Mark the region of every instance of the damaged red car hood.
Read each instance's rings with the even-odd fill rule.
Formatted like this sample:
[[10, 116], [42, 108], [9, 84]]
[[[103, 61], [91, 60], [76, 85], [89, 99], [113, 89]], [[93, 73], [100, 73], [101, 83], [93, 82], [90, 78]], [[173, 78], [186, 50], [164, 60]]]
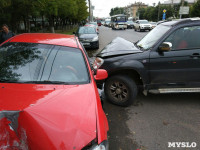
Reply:
[[76, 85], [60, 85], [24, 84], [4, 83], [0, 85], [0, 111], [20, 111], [18, 119], [18, 124], [17, 131], [19, 135], [20, 139], [24, 143], [28, 143], [30, 149], [81, 149], [97, 137], [97, 123], [98, 121], [97, 112], [98, 114], [96, 96], [94, 89], [93, 84]]

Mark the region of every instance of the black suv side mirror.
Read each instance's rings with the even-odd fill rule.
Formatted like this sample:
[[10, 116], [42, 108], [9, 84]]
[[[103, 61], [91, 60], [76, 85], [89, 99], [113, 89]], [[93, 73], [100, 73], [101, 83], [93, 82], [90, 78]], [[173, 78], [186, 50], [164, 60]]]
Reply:
[[168, 42], [163, 42], [159, 47], [159, 51], [170, 51], [172, 47], [172, 43]]

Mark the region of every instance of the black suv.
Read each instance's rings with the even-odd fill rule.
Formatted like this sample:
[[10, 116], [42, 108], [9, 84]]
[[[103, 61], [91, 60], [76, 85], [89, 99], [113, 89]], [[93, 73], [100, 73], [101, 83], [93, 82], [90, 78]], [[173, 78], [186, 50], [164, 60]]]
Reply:
[[99, 53], [96, 58], [93, 65], [94, 68], [99, 68], [106, 69], [109, 75], [109, 77], [105, 80], [104, 91], [107, 98], [112, 103], [123, 106], [127, 106], [135, 101], [139, 88], [141, 87], [145, 95], [148, 93], [167, 93], [190, 92], [200, 92], [200, 18], [194, 19], [184, 19], [161, 23], [144, 37], [144, 38], [136, 43], [132, 43], [121, 38], [116, 38]]

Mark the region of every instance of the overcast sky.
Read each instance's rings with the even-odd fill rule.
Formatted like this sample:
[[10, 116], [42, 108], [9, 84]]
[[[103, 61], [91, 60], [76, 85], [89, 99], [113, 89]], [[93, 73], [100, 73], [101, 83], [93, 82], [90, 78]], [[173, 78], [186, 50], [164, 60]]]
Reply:
[[95, 17], [108, 17], [110, 12], [111, 8], [118, 7], [123, 7], [128, 5], [131, 4], [135, 3], [135, 1], [138, 2], [142, 2], [144, 3], [152, 6], [154, 2], [157, 5], [159, 1], [162, 2], [165, 0], [91, 0], [93, 6], [95, 6], [94, 12], [93, 12]]

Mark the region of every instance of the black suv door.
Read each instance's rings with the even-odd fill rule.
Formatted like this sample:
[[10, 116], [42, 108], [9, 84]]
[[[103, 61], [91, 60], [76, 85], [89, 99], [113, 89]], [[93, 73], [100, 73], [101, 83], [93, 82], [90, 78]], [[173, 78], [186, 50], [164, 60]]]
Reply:
[[152, 51], [150, 54], [150, 72], [151, 84], [157, 84], [160, 86], [171, 85], [171, 86], [175, 85], [175, 86], [179, 85], [182, 87], [183, 85], [192, 86], [196, 85], [200, 85], [200, 26], [190, 26], [192, 27], [188, 27], [180, 28], [178, 29], [174, 32], [165, 40], [162, 42], [170, 42], [172, 45], [171, 51], [162, 52], [156, 51]]

